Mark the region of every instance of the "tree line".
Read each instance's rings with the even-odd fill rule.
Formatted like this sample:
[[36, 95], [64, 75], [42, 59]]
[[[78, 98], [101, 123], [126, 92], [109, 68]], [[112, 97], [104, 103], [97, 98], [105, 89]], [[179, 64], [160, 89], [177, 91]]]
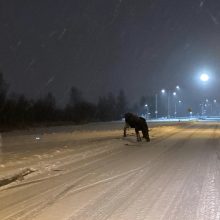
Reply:
[[75, 87], [72, 87], [69, 92], [69, 100], [67, 104], [62, 108], [57, 106], [56, 100], [52, 93], [48, 93], [43, 97], [36, 100], [26, 98], [24, 95], [20, 95], [16, 94], [8, 96], [8, 89], [9, 87], [5, 80], [4, 80], [2, 72], [0, 72], [0, 126], [1, 130], [6, 128], [15, 127], [23, 127], [41, 124], [75, 123], [74, 124], [93, 122], [96, 121], [109, 121], [118, 120], [123, 117], [124, 112], [128, 111], [128, 103], [124, 92], [122, 89], [116, 96], [110, 93], [106, 96], [99, 97], [98, 102], [95, 104], [84, 99], [81, 91]]
[[92, 122], [107, 121], [122, 120], [124, 113], [130, 111], [140, 115], [145, 115], [146, 113], [145, 103], [147, 102], [152, 108], [153, 104], [153, 97], [149, 97], [141, 96], [139, 103], [136, 103], [131, 107], [123, 90], [120, 90], [117, 95], [110, 93], [104, 96], [100, 96], [96, 104], [86, 100], [83, 96], [82, 92], [77, 87], [72, 87], [69, 92], [69, 99], [66, 105], [62, 108], [57, 105], [56, 100], [53, 94], [49, 93], [42, 97], [36, 100], [32, 99], [29, 99], [23, 95], [16, 94], [10, 95], [8, 93], [9, 86], [3, 77], [3, 74], [0, 70], [0, 130], [23, 127], [39, 125], [43, 125], [74, 124], [78, 124]]

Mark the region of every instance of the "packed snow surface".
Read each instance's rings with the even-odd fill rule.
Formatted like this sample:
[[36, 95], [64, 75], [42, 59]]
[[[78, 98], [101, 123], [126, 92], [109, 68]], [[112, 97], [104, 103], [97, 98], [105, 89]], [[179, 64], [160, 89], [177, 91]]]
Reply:
[[209, 220], [220, 219], [220, 124], [216, 122], [191, 122], [167, 124], [162, 126], [149, 123], [151, 142], [137, 142], [133, 128], [129, 130], [126, 138], [122, 137], [123, 131], [123, 123], [98, 123], [75, 127], [42, 129], [25, 132], [21, 131], [1, 134], [0, 139], [0, 180], [9, 176], [10, 178], [14, 175], [25, 170], [34, 171], [11, 183], [0, 187], [0, 220], [100, 220], [104, 219], [115, 220], [155, 220], [159, 219], [198, 220]]

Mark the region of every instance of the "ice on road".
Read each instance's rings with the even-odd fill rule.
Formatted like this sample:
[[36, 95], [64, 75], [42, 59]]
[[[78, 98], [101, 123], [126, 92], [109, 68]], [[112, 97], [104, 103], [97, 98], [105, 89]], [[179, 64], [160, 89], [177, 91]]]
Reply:
[[105, 219], [114, 220], [155, 220], [159, 219], [198, 220], [209, 220], [220, 219], [220, 124], [216, 123], [195, 122], [181, 124], [152, 127], [150, 132], [151, 142], [136, 142], [136, 138], [133, 130], [129, 130], [126, 138], [122, 138], [122, 130], [118, 124], [113, 123], [107, 126], [96, 124], [88, 129], [82, 129], [74, 131], [57, 131], [46, 133], [12, 134], [2, 135], [0, 146], [1, 159], [0, 175], [3, 176], [17, 171], [22, 168], [30, 168], [36, 171], [13, 183], [0, 187], [0, 219], [5, 220], [99, 220]]

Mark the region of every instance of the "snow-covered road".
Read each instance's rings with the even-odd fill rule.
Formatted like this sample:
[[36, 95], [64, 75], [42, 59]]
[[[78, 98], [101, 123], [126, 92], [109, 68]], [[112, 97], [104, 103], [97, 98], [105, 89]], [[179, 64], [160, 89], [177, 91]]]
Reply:
[[[216, 123], [192, 122], [178, 125], [153, 127], [150, 132], [151, 142], [145, 142], [137, 143], [132, 129], [127, 138], [122, 138], [122, 129], [119, 129], [119, 125], [104, 126], [100, 129], [96, 126], [87, 130], [80, 130], [72, 132], [57, 132], [38, 135], [34, 134], [18, 135], [7, 135], [2, 137], [1, 162], [0, 176], [15, 172], [19, 168], [32, 168], [34, 172], [17, 181], [0, 188], [0, 219], [29, 220], [100, 220], [104, 219], [115, 220], [140, 220], [144, 219], [155, 220], [159, 219], [208, 220], [220, 219], [220, 124]], [[23, 148], [19, 143], [23, 142]], [[55, 147], [46, 147], [51, 145]]]

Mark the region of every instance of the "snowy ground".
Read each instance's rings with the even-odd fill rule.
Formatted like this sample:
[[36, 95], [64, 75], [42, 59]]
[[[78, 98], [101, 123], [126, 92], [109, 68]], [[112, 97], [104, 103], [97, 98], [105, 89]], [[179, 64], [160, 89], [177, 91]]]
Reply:
[[27, 169], [34, 171], [10, 184], [0, 187], [0, 219], [5, 220], [13, 219], [58, 220], [88, 220], [108, 219], [112, 220], [171, 219], [197, 220], [208, 219], [220, 219], [220, 144], [219, 140], [220, 134], [220, 124], [216, 122], [190, 122], [159, 126], [152, 123], [150, 134], [152, 141], [137, 143], [133, 130], [129, 130], [127, 139], [122, 137], [122, 123], [102, 123], [76, 127], [40, 129], [27, 132], [15, 132], [4, 134], [0, 137], [0, 179], [12, 176]]

